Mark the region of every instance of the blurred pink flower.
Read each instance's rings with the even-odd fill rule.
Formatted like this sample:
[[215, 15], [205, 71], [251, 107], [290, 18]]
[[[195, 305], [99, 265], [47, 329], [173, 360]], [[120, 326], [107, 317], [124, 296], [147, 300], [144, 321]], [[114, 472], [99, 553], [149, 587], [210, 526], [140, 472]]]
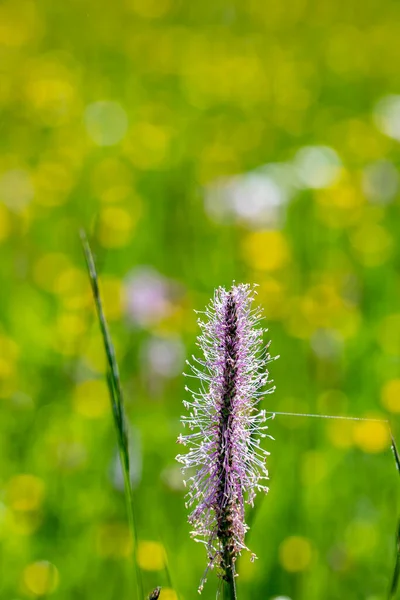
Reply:
[[129, 274], [125, 281], [126, 309], [127, 315], [130, 321], [144, 327], [158, 322], [170, 312], [173, 293], [173, 283], [152, 268], [143, 266], [136, 269]]

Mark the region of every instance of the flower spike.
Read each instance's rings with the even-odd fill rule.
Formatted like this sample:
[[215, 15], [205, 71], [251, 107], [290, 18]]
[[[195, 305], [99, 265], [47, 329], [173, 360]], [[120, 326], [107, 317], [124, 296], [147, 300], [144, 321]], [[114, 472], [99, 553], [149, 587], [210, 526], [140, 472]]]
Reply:
[[[216, 290], [213, 299], [203, 314], [206, 319], [197, 321], [203, 333], [197, 338], [204, 357], [188, 362], [191, 372], [185, 376], [196, 378], [200, 382], [198, 391], [185, 387], [191, 394], [191, 400], [183, 403], [189, 414], [182, 417], [182, 423], [190, 432], [179, 436], [178, 443], [189, 447], [189, 451], [176, 458], [183, 466], [182, 473], [190, 475], [185, 483], [189, 487], [186, 506], [191, 509], [188, 519], [193, 528], [192, 537], [206, 545], [209, 560], [207, 569], [217, 566], [224, 581], [231, 581], [234, 589], [235, 565], [237, 557], [246, 547], [245, 537], [248, 527], [245, 521], [245, 503], [252, 505], [257, 491], [267, 492], [268, 472], [266, 466], [267, 451], [260, 446], [260, 439], [267, 437], [266, 412], [258, 407], [261, 397], [273, 392], [275, 387], [265, 388], [271, 383], [266, 365], [273, 360], [263, 342], [264, 329], [258, 326], [261, 316], [260, 310], [251, 308], [256, 291], [252, 285], [235, 285], [228, 291], [221, 287]], [[198, 590], [202, 591], [205, 575]]]

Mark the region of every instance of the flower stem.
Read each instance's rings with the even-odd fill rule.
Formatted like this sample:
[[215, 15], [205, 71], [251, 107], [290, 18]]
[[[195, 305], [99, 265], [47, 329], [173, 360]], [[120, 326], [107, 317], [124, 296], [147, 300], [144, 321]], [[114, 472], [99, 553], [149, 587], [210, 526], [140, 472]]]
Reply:
[[236, 588], [234, 574], [231, 567], [230, 569], [226, 571], [226, 579], [224, 579], [224, 589], [223, 587], [224, 593], [224, 600], [237, 600]]

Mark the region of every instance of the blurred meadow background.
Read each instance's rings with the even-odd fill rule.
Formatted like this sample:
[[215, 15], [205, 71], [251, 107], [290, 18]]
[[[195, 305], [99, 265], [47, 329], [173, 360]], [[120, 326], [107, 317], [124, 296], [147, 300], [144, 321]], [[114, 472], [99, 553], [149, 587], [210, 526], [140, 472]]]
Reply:
[[[196, 309], [203, 309], [217, 286], [233, 282], [257, 282], [273, 352], [282, 357], [270, 367], [278, 391], [263, 402], [265, 410], [390, 418], [395, 434], [400, 410], [400, 177], [400, 3], [389, 0], [341, 0], [225, 1], [142, 0], [100, 1], [1, 0], [0, 15], [0, 599], [51, 598], [63, 600], [103, 600], [135, 598], [131, 549], [115, 435], [105, 379], [105, 359], [79, 239], [79, 229], [85, 226], [97, 261], [106, 311], [117, 350], [130, 424], [132, 472], [140, 540], [137, 555], [147, 591], [162, 584], [161, 600], [193, 600], [207, 561], [203, 547], [190, 540], [175, 441], [181, 429], [184, 360], [196, 351]], [[248, 543], [260, 558], [253, 565], [245, 553], [239, 563], [238, 599], [334, 600], [338, 598], [378, 600], [386, 597], [394, 566], [399, 482], [390, 448], [389, 430], [383, 423], [277, 416], [270, 424], [270, 494], [258, 504]], [[211, 573], [202, 598], [215, 598], [216, 578]]]

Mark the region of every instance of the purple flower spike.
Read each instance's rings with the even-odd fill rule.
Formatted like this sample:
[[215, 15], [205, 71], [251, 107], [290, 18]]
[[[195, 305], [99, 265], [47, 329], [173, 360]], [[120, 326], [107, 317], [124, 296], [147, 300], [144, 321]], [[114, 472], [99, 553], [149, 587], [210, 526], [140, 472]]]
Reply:
[[[200, 380], [199, 392], [187, 389], [191, 394], [191, 401], [183, 401], [190, 415], [182, 417], [182, 424], [188, 427], [191, 433], [179, 436], [178, 443], [190, 446], [189, 453], [177, 456], [177, 460], [183, 464], [183, 474], [189, 470], [187, 504], [192, 510], [189, 516], [189, 522], [193, 527], [192, 537], [206, 545], [209, 560], [208, 568], [219, 567], [223, 580], [233, 581], [237, 556], [246, 548], [245, 537], [248, 527], [245, 521], [245, 503], [252, 505], [257, 491], [268, 492], [266, 458], [270, 454], [260, 446], [260, 438], [269, 437], [265, 432], [267, 416], [265, 410], [259, 411], [258, 405], [261, 397], [274, 391], [274, 386], [266, 390], [265, 386], [270, 383], [266, 365], [273, 360], [263, 342], [264, 329], [257, 327], [262, 313], [251, 308], [255, 293], [253, 285], [233, 285], [230, 291], [220, 288], [215, 291], [214, 298], [204, 312], [206, 321], [198, 320], [203, 333], [198, 337], [198, 343], [203, 353], [203, 359], [193, 358], [194, 364], [189, 363], [192, 373], [186, 376]], [[205, 575], [199, 589], [201, 593], [205, 579]]]

